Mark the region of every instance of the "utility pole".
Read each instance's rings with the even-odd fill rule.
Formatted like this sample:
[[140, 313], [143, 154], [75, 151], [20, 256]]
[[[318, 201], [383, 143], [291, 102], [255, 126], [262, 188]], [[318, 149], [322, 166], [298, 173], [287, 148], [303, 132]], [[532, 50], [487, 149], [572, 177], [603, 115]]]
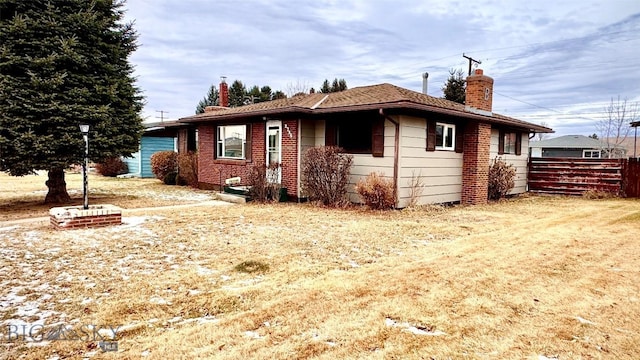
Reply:
[[170, 112], [166, 111], [160, 110], [155, 112], [161, 113], [159, 117], [156, 116], [156, 118], [162, 119], [161, 120], [162, 123], [164, 120], [164, 114], [168, 114]]
[[468, 75], [469, 76], [471, 75], [472, 65], [472, 63], [481, 64], [481, 62], [480, 60], [476, 60], [468, 56], [466, 56], [463, 52], [463, 57], [469, 60]]

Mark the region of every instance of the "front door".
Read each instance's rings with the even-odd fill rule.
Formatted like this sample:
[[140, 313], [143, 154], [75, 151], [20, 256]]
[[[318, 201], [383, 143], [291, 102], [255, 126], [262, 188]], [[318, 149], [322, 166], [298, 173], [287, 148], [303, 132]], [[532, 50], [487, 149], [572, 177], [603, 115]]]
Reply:
[[266, 126], [266, 164], [268, 165], [267, 174], [267, 181], [273, 183], [281, 183], [281, 160], [282, 156], [281, 151], [281, 143], [282, 139], [281, 132], [281, 121], [276, 121], [272, 120], [267, 122]]

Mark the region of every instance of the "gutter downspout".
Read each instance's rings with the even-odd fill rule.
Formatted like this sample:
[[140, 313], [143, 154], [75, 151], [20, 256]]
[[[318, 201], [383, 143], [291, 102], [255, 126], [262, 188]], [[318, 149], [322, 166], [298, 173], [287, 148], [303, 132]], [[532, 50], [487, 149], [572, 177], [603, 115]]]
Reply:
[[384, 109], [380, 108], [378, 113], [387, 120], [388, 120], [395, 125], [394, 158], [394, 174], [393, 178], [395, 203], [397, 209], [399, 203], [398, 194], [399, 157], [399, 135], [400, 127], [399, 123], [384, 113]]

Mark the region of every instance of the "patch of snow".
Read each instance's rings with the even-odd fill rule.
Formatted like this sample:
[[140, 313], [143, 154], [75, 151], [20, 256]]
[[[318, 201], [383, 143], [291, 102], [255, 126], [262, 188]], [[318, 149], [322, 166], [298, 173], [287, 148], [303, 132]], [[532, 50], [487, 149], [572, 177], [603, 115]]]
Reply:
[[538, 360], [558, 360], [558, 357], [556, 356], [548, 357], [544, 355], [539, 355], [538, 358]]
[[89, 297], [86, 298], [85, 297], [81, 303], [81, 305], [86, 305], [94, 301], [93, 300], [93, 299]]
[[439, 330], [432, 331], [423, 327], [417, 327], [406, 322], [402, 323], [398, 323], [398, 322], [390, 318], [386, 318], [385, 321], [386, 326], [393, 327], [398, 327], [402, 328], [402, 331], [409, 332], [416, 335], [429, 336], [439, 336], [446, 335], [446, 333]]
[[149, 299], [150, 304], [151, 303], [161, 305], [171, 305], [171, 302], [166, 300], [162, 298], [157, 296], [154, 296]]
[[590, 321], [579, 316], [576, 316], [575, 319], [579, 321], [581, 324], [596, 325], [594, 322]]
[[226, 275], [222, 275], [220, 276], [222, 280], [223, 281], [227, 281], [231, 279], [231, 277]]
[[148, 350], [146, 350], [142, 352], [141, 355], [142, 357], [146, 357], [150, 355], [152, 353]]
[[264, 337], [262, 336], [256, 332], [252, 331], [247, 331], [243, 334], [247, 337], [253, 339], [260, 339]]
[[421, 329], [420, 329], [414, 326], [410, 326], [405, 329], [402, 330], [408, 332], [415, 334], [416, 335], [437, 336], [445, 335], [447, 334], [443, 332], [438, 330], [433, 331], [429, 331]]
[[19, 226], [17, 225], [12, 226], [4, 227], [0, 228], [0, 232], [6, 232], [15, 230], [19, 228]]
[[205, 317], [192, 318], [186, 319], [182, 321], [176, 323], [176, 325], [182, 325], [195, 322], [199, 325], [207, 323], [218, 323], [219, 319], [215, 318], [215, 316], [203, 316]]
[[202, 291], [198, 290], [190, 290], [192, 289], [188, 290], [188, 295], [190, 296], [194, 296], [198, 295], [202, 293]]

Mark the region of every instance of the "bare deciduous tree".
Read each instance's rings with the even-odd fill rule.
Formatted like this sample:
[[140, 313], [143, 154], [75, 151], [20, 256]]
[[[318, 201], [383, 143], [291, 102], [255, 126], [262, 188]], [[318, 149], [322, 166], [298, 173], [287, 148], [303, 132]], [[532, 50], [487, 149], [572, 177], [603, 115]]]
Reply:
[[626, 140], [631, 128], [630, 123], [638, 119], [639, 103], [629, 103], [627, 99], [621, 100], [619, 95], [616, 101], [612, 98], [609, 105], [604, 108], [605, 117], [596, 122], [596, 129], [603, 144], [604, 155], [609, 158], [616, 158], [623, 157], [625, 153], [622, 143]]
[[288, 83], [286, 86], [286, 92], [288, 97], [291, 97], [300, 94], [308, 94], [310, 89], [310, 86], [308, 82], [304, 81], [296, 80], [296, 82], [294, 83]]
[[[544, 133], [536, 133], [537, 140], [540, 141], [545, 140], [548, 136], [550, 134]], [[540, 124], [540, 125], [545, 127], [549, 127], [548, 123], [546, 121], [542, 121]]]

